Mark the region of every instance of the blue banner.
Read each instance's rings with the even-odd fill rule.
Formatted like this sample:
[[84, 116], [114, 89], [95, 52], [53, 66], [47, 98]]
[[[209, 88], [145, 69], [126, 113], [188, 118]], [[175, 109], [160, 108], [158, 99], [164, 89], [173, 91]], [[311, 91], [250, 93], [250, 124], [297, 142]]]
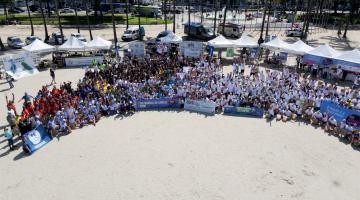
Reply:
[[[320, 110], [323, 114], [325, 112], [336, 119], [337, 122], [340, 122], [344, 120], [348, 120], [348, 117], [351, 116], [356, 116], [360, 117], [360, 112], [351, 109], [345, 108], [333, 102], [329, 101], [322, 101], [320, 106]], [[359, 124], [356, 125], [359, 126]]]
[[240, 116], [249, 117], [262, 118], [264, 113], [263, 109], [255, 107], [239, 107], [229, 106], [225, 106], [224, 109], [224, 114], [227, 115], [231, 115]]
[[136, 100], [135, 107], [136, 110], [143, 110], [152, 109], [171, 108], [180, 108], [180, 103], [178, 99], [170, 98], [161, 98], [157, 99], [140, 99]]
[[185, 101], [184, 108], [185, 110], [192, 111], [209, 114], [215, 114], [215, 107], [216, 107], [215, 103], [211, 102], [204, 101], [198, 100], [194, 100], [186, 99]]
[[30, 152], [32, 153], [41, 148], [52, 140], [52, 138], [42, 125], [39, 125], [34, 129], [24, 134], [24, 141], [25, 145], [29, 148]]

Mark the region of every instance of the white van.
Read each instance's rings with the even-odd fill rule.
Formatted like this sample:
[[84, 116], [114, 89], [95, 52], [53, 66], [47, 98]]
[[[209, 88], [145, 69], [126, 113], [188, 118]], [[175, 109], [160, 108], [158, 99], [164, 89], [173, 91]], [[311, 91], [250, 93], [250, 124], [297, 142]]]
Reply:
[[218, 33], [224, 35], [225, 37], [238, 38], [241, 36], [243, 27], [242, 25], [234, 24], [230, 23], [226, 23], [225, 25], [224, 34], [223, 31], [223, 25], [221, 22], [218, 27]]
[[[139, 39], [139, 27], [137, 26], [135, 27], [130, 27], [126, 30], [124, 32], [122, 36], [122, 40], [125, 41], [129, 41]], [[141, 26], [140, 29], [140, 36], [143, 37], [145, 36], [145, 32], [144, 27]]]

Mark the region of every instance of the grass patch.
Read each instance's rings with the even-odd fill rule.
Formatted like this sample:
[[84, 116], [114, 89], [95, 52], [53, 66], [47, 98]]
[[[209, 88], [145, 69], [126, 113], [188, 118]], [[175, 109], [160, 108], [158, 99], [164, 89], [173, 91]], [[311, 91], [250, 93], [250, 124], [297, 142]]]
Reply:
[[[106, 14], [102, 16], [104, 17], [98, 16], [96, 17], [92, 15], [89, 15], [89, 20], [91, 25], [112, 24], [112, 18], [111, 14]], [[15, 14], [17, 15], [12, 15], [7, 18], [10, 20], [15, 20], [19, 21], [23, 25], [30, 25], [30, 21], [27, 14]], [[76, 25], [77, 21], [76, 16], [71, 14], [65, 14], [61, 16], [61, 21], [63, 25]], [[142, 25], [147, 25], [162, 24], [166, 23], [164, 19], [157, 19], [153, 18], [141, 17], [140, 20]], [[43, 20], [41, 14], [32, 14], [32, 20], [34, 25], [43, 25]], [[123, 14], [115, 14], [115, 18], [116, 24], [126, 24], [126, 16]], [[47, 18], [47, 25], [58, 25], [58, 20], [55, 14], [50, 17], [51, 18]], [[86, 15], [79, 15], [79, 25], [87, 25], [87, 20]], [[138, 17], [133, 17], [129, 16], [129, 25], [138, 25]], [[5, 15], [0, 16], [0, 21], [5, 20]], [[172, 20], [167, 19], [168, 23], [172, 23]]]

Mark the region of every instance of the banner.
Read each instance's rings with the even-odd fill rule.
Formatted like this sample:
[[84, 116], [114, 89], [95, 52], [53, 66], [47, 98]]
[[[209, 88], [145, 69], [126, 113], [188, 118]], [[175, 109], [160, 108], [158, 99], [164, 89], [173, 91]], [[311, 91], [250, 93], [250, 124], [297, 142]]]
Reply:
[[32, 153], [39, 149], [51, 141], [52, 139], [50, 135], [41, 124], [34, 129], [24, 134], [24, 143], [29, 149], [31, 153]]
[[171, 108], [180, 108], [180, 103], [178, 99], [170, 98], [161, 98], [157, 99], [142, 99], [136, 100], [135, 107], [136, 110], [143, 110], [152, 109]]
[[39, 73], [37, 68], [36, 68], [34, 63], [32, 59], [29, 54], [21, 53], [23, 54], [18, 54], [4, 57], [3, 60], [4, 68], [7, 73], [12, 77], [15, 79], [23, 78], [24, 77], [34, 75], [38, 73]]
[[104, 57], [102, 56], [94, 56], [90, 57], [81, 57], [65, 58], [65, 63], [66, 67], [74, 67], [87, 66], [93, 64], [94, 60], [99, 64], [101, 64], [103, 61]]
[[212, 102], [202, 101], [198, 100], [194, 100], [186, 99], [185, 101], [184, 108], [185, 110], [197, 112], [209, 114], [215, 114], [215, 110], [216, 104]]
[[145, 44], [142, 42], [133, 42], [129, 43], [129, 48], [131, 51], [131, 55], [133, 56], [144, 57], [145, 55]]
[[180, 43], [180, 46], [179, 44], [181, 54], [182, 54], [186, 57], [200, 57], [202, 55], [203, 51], [203, 44], [202, 42], [190, 41], [184, 41]]
[[224, 114], [227, 115], [231, 115], [240, 116], [249, 117], [262, 118], [264, 113], [263, 109], [255, 107], [239, 107], [229, 106], [225, 106], [224, 109]]
[[[344, 120], [348, 120], [348, 117], [351, 116], [357, 116], [357, 118], [360, 118], [360, 112], [351, 109], [345, 108], [333, 102], [329, 101], [322, 101], [320, 106], [320, 110], [323, 114], [325, 112], [336, 119], [337, 122], [340, 122]], [[359, 127], [359, 124], [358, 125]]]

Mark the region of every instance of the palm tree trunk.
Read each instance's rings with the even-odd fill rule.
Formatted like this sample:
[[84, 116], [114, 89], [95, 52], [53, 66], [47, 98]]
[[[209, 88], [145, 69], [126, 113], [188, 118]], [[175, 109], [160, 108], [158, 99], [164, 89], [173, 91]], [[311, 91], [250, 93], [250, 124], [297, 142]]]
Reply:
[[86, 15], [88, 28], [90, 37], [90, 40], [93, 40], [92, 29], [91, 31], [91, 26], [89, 18], [88, 11], [89, 10], [87, 6], [86, 7]]
[[296, 0], [295, 10], [294, 12], [294, 16], [291, 27], [292, 29], [296, 20], [296, 16], [298, 11], [298, 1], [300, 0]]
[[260, 36], [258, 42], [259, 45], [263, 43], [264, 42], [263, 35], [264, 28], [265, 24], [265, 19], [267, 11], [268, 4], [269, 3], [265, 0], [264, 4], [265, 3], [263, 14], [262, 24], [261, 29]]
[[265, 36], [268, 36], [269, 28], [270, 21], [271, 9], [271, 4], [269, 4], [268, 9], [267, 21], [266, 30]]
[[190, 34], [190, 29], [191, 19], [190, 21], [191, 18], [190, 13], [191, 15], [190, 10], [191, 2], [190, 1], [192, 0], [188, 0], [188, 18], [189, 32]]
[[94, 15], [97, 20], [98, 12], [98, 7], [99, 9], [98, 5], [99, 7], [98, 3], [99, 5], [99, 0], [95, 0], [94, 5], [95, 5], [94, 8]]
[[49, 40], [49, 38], [47, 26], [45, 15], [43, 9], [42, 1], [40, 1], [40, 9], [43, 21], [44, 26], [45, 36], [44, 42], [46, 42], [46, 44]]
[[77, 28], [77, 32], [80, 33], [79, 19], [77, 11], [78, 5], [76, 0], [74, 2], [75, 6], [75, 10], [74, 8], [75, 12], [76, 22]]
[[117, 40], [116, 27], [115, 22], [114, 11], [113, 4], [113, 0], [111, 0], [110, 5], [111, 12], [112, 16], [112, 23], [113, 29], [114, 39], [115, 47], [117, 47], [118, 39]]
[[216, 1], [214, 1], [214, 9], [215, 11], [214, 16], [215, 14], [214, 19], [214, 26], [213, 35], [215, 36], [216, 27], [217, 15], [217, 10]]
[[25, 1], [26, 4], [28, 16], [30, 22], [31, 28], [31, 36], [35, 35], [34, 34], [34, 29], [31, 15], [28, 3], [28, 0]]
[[62, 26], [61, 20], [58, 7], [58, 0], [55, 0], [55, 9], [58, 20], [58, 23], [61, 36], [61, 43], [64, 43], [64, 38]]
[[[50, 19], [51, 16], [50, 3], [50, 1], [48, 0], [46, 0], [46, 4], [47, 14]], [[41, 1], [42, 0], [40, 0], [40, 1]]]
[[164, 7], [164, 15], [165, 27], [165, 31], [167, 31], [167, 0], [164, 0], [163, 9]]
[[4, 12], [6, 21], [8, 21], [8, 16], [7, 7], [7, 3], [6, 0], [3, 4], [4, 8]]
[[137, 1], [138, 5], [138, 22], [139, 32], [138, 30], [139, 34], [139, 40], [142, 41], [141, 30], [141, 23], [140, 8], [140, 0]]
[[229, 0], [228, 0], [226, 5], [225, 6], [224, 15], [223, 20], [222, 35], [225, 35], [225, 30], [226, 16], [228, 8], [228, 4]]
[[350, 23], [352, 23], [353, 18], [355, 11], [356, 7], [355, 2], [355, 0], [352, 0], [351, 3], [351, 10], [349, 16], [347, 18], [346, 24], [343, 36], [343, 38], [347, 38], [347, 33], [349, 26]]
[[201, 8], [201, 17], [200, 22], [203, 23], [203, 15], [204, 11], [203, 7], [203, 3], [202, 0], [200, 4]]
[[173, 33], [175, 33], [176, 25], [176, 0], [173, 0]]
[[128, 17], [129, 13], [129, 0], [126, 0], [126, 29], [130, 28], [129, 27], [129, 15]]
[[1, 39], [1, 36], [0, 39], [0, 51], [4, 51], [5, 49], [5, 47]]

